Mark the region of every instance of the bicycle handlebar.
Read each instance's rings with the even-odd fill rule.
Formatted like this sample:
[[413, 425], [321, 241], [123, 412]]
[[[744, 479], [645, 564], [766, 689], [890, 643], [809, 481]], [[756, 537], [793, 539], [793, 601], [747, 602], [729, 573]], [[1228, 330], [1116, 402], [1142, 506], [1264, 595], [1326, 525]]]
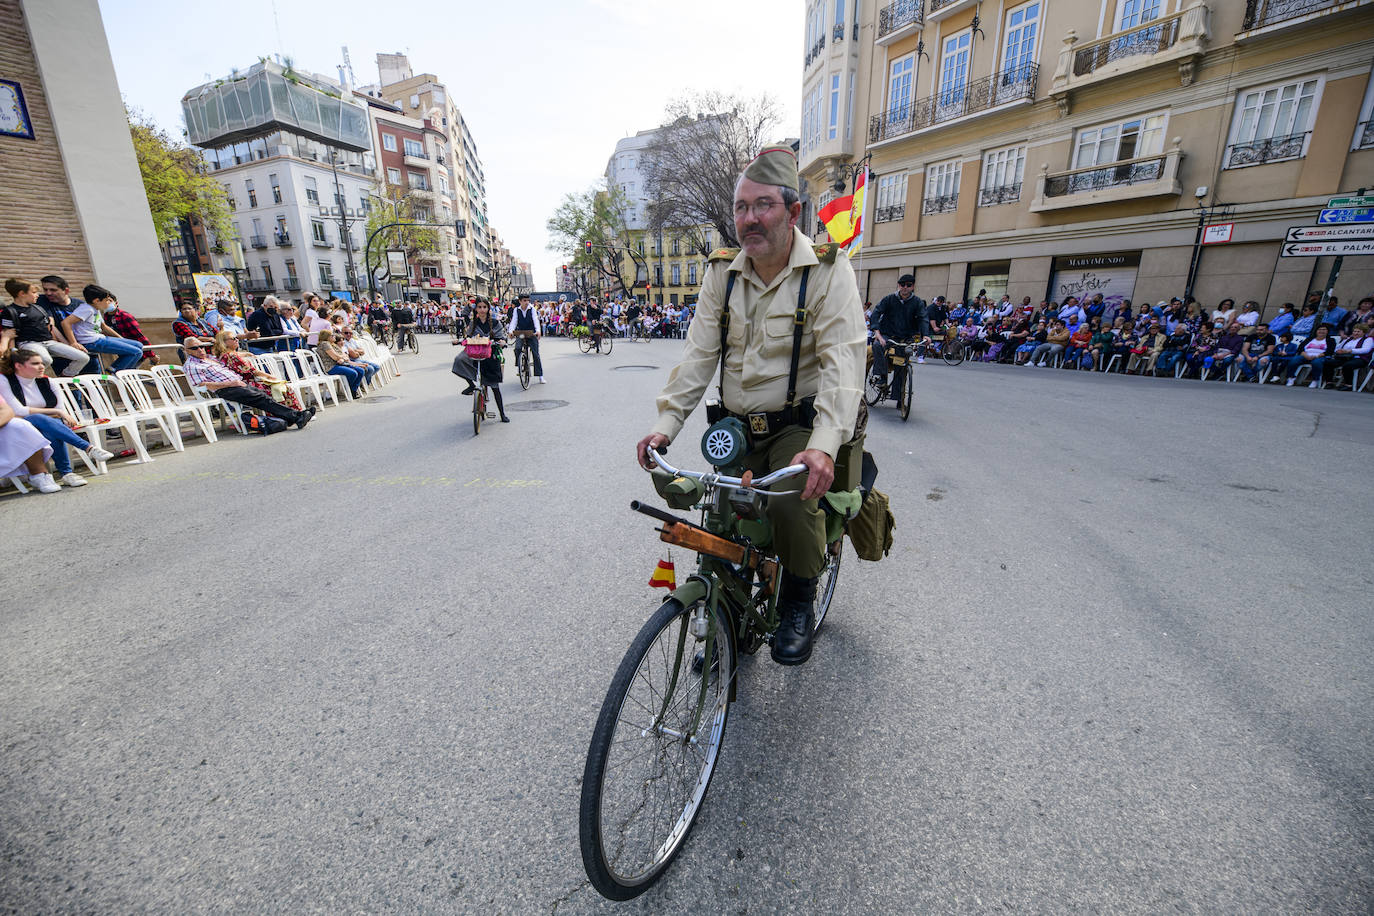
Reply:
[[746, 485], [741, 478], [714, 473], [698, 472], [675, 468], [666, 462], [658, 451], [651, 448], [646, 450], [654, 463], [671, 474], [701, 481], [707, 485], [742, 491], [756, 491], [769, 495], [790, 495], [802, 492], [798, 490], [774, 491], [766, 488], [773, 483], [804, 473], [808, 470], [806, 466], [801, 464], [791, 465], [773, 472]]

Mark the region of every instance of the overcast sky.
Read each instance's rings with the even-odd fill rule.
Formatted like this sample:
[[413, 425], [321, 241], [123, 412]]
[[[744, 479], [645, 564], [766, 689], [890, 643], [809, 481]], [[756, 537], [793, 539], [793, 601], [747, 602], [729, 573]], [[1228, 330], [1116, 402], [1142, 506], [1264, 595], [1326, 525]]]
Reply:
[[346, 44], [359, 85], [377, 82], [376, 53], [407, 52], [415, 73], [433, 72], [447, 85], [475, 137], [487, 177], [488, 215], [515, 256], [534, 263], [536, 289], [552, 289], [552, 270], [563, 258], [547, 250], [546, 221], [566, 192], [585, 190], [600, 179], [617, 140], [660, 123], [667, 102], [689, 90], [716, 89], [752, 95], [771, 93], [785, 116], [777, 137], [798, 136], [805, 12], [801, 0], [580, 0], [516, 2], [333, 0], [327, 3], [298, 0], [99, 0], [121, 89], [127, 103], [144, 111], [177, 138], [181, 132], [180, 98], [190, 88], [277, 53], [292, 57], [297, 67], [336, 78]]

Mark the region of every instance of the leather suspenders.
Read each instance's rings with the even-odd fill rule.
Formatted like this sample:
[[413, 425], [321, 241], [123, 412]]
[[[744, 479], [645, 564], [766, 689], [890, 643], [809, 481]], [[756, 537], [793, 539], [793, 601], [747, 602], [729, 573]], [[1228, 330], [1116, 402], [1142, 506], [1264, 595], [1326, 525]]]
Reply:
[[[805, 305], [809, 279], [810, 265], [803, 268], [799, 289], [797, 307], [794, 314], [794, 325], [786, 402], [784, 410], [791, 414], [795, 405], [796, 390], [802, 339], [807, 310]], [[720, 322], [720, 379], [718, 387], [722, 405], [724, 401], [723, 385], [730, 318], [729, 304], [737, 274], [731, 270], [727, 275], [726, 289]]]

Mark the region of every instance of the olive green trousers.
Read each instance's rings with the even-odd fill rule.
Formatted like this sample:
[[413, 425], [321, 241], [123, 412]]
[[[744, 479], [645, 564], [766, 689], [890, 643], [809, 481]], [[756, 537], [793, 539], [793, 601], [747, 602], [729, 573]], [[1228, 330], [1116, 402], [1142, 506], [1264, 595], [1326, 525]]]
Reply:
[[[802, 500], [798, 495], [768, 497], [767, 513], [773, 532], [774, 545], [785, 569], [798, 577], [806, 579], [818, 577], [826, 565], [825, 518], [818, 499]], [[788, 426], [744, 456], [743, 465], [757, 477], [788, 466], [795, 455], [806, 449], [812, 431], [799, 426]], [[774, 484], [774, 489], [803, 491], [810, 475], [803, 474]]]

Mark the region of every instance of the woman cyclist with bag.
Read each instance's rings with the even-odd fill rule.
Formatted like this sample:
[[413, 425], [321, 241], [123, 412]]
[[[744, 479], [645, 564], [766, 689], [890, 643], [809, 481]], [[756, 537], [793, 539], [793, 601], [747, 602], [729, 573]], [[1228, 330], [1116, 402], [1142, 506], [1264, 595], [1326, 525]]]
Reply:
[[474, 307], [474, 315], [467, 325], [462, 338], [453, 342], [457, 345], [484, 338], [490, 341], [491, 351], [487, 358], [475, 359], [465, 351], [455, 358], [451, 371], [467, 382], [467, 387], [460, 393], [464, 395], [472, 394], [479, 383], [490, 388], [497, 404], [501, 422], [506, 423], [511, 422], [505, 413], [502, 393], [499, 387], [503, 377], [503, 364], [499, 358], [497, 348], [505, 342], [506, 328], [500, 320], [492, 316], [490, 302], [484, 298], [479, 298]]

